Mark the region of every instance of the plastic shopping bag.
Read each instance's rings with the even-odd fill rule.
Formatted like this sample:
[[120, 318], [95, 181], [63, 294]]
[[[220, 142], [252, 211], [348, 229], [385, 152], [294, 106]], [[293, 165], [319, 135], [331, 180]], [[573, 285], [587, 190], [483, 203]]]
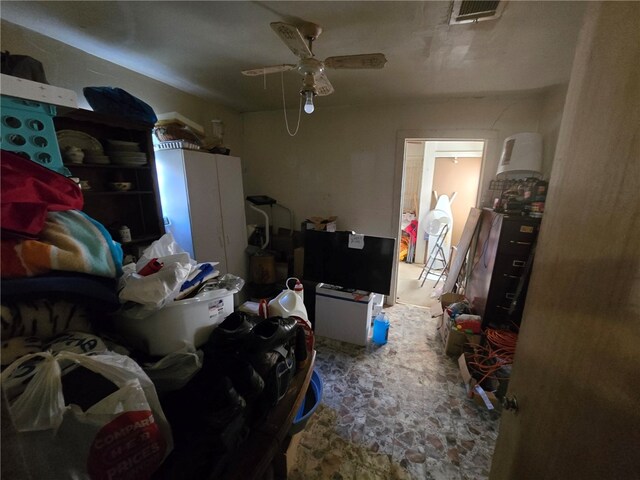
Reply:
[[[174, 300], [179, 293], [183, 284], [188, 278], [196, 261], [176, 243], [172, 233], [167, 233], [150, 245], [144, 252], [136, 264], [131, 263], [123, 267], [123, 274], [119, 281], [119, 297], [122, 303], [134, 301], [134, 305], [127, 305], [128, 316], [132, 318], [144, 318]], [[137, 273], [153, 259], [163, 264], [162, 268], [157, 272], [144, 276]]]
[[181, 286], [187, 279], [191, 271], [191, 264], [183, 262], [170, 262], [163, 258], [164, 267], [157, 272], [147, 276], [142, 276], [134, 272], [127, 272], [126, 268], [121, 283], [123, 286], [119, 293], [120, 300], [125, 302], [130, 301], [144, 306], [150, 313], [161, 308], [169, 302], [173, 301], [180, 291]]
[[[31, 377], [23, 392], [8, 405], [9, 414], [17, 432], [17, 438], [24, 453], [31, 478], [82, 479], [148, 479], [173, 448], [171, 430], [160, 405], [153, 383], [136, 362], [128, 357], [111, 352], [95, 355], [87, 355], [64, 351], [55, 355], [47, 351], [28, 355], [10, 365], [2, 374], [2, 388], [6, 388], [26, 377]], [[102, 377], [114, 385], [114, 391], [84, 410], [76, 404], [65, 405], [62, 365], [73, 362]]]
[[158, 392], [163, 393], [180, 389], [185, 386], [202, 367], [203, 353], [201, 350], [196, 350], [193, 344], [186, 344], [184, 347], [163, 357], [155, 363], [143, 364], [142, 367], [153, 382]]
[[151, 260], [155, 258], [169, 257], [173, 255], [186, 254], [191, 264], [196, 264], [195, 260], [190, 259], [189, 255], [175, 240], [175, 239], [171, 233], [165, 233], [162, 237], [155, 241], [148, 247], [144, 251], [141, 256], [136, 265], [136, 271], [138, 271]]

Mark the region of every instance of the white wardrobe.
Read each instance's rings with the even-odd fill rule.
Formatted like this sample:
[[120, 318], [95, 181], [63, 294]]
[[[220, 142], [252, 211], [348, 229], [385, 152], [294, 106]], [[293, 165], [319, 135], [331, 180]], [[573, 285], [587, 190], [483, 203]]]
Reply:
[[199, 262], [217, 261], [221, 274], [230, 273], [247, 280], [247, 256], [245, 251], [247, 244], [247, 234], [245, 214], [245, 201], [242, 180], [241, 158], [207, 153], [194, 150], [179, 149], [157, 150], [155, 156], [162, 209], [166, 231], [171, 232], [179, 245]]

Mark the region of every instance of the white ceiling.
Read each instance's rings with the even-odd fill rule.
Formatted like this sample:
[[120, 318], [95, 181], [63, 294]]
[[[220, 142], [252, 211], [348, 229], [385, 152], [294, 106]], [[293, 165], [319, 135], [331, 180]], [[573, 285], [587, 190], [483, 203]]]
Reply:
[[[294, 24], [302, 19], [319, 24], [325, 29], [314, 45], [314, 54], [321, 60], [329, 56], [382, 52], [389, 61], [383, 70], [328, 70], [327, 74], [335, 89], [332, 95], [316, 99], [316, 106], [335, 105], [410, 103], [433, 97], [470, 96], [533, 90], [568, 82], [575, 45], [585, 6], [584, 2], [508, 1], [500, 19], [461, 25], [448, 25], [450, 1], [415, 2], [313, 1], [281, 2], [216, 1], [200, 2], [171, 1], [153, 2], [16, 2], [3, 0], [0, 14], [2, 18], [188, 92], [214, 100], [242, 112], [282, 108], [281, 75], [246, 77], [239, 74], [242, 69], [296, 62], [296, 58], [270, 28], [269, 22], [280, 21]], [[302, 77], [292, 71], [284, 73], [286, 97], [291, 107], [297, 100]]]

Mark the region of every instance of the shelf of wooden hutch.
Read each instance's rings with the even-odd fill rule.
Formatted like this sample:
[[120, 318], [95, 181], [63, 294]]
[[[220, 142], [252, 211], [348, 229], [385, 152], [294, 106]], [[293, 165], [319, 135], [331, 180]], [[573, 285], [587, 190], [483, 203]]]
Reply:
[[[104, 225], [111, 233], [115, 240], [119, 241], [118, 229], [123, 225], [128, 226], [133, 240], [122, 245], [125, 253], [137, 254], [139, 249], [159, 238], [165, 233], [161, 210], [152, 139], [152, 124], [143, 123], [124, 118], [101, 114], [92, 111], [79, 109], [65, 112], [53, 118], [56, 131], [65, 130], [73, 130], [82, 132], [96, 138], [102, 145], [106, 155], [109, 154], [106, 140], [114, 140], [138, 142], [141, 151], [147, 153], [148, 165], [87, 164], [65, 164], [75, 178], [88, 181], [91, 188], [83, 191], [84, 199], [84, 212]], [[109, 188], [109, 182], [133, 182], [133, 189], [129, 191], [115, 191]]]

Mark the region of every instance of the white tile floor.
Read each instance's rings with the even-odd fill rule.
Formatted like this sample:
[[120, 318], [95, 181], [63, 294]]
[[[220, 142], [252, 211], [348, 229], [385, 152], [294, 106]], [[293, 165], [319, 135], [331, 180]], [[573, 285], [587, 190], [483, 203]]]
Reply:
[[466, 396], [455, 358], [445, 356], [436, 329], [436, 322], [426, 308], [398, 304], [386, 310], [392, 323], [387, 345], [361, 347], [318, 337], [316, 369], [323, 378], [324, 394], [322, 403], [303, 431], [294, 468], [289, 477], [295, 480], [332, 479], [415, 479], [466, 480], [487, 478], [499, 423], [498, 414], [484, 410]]

